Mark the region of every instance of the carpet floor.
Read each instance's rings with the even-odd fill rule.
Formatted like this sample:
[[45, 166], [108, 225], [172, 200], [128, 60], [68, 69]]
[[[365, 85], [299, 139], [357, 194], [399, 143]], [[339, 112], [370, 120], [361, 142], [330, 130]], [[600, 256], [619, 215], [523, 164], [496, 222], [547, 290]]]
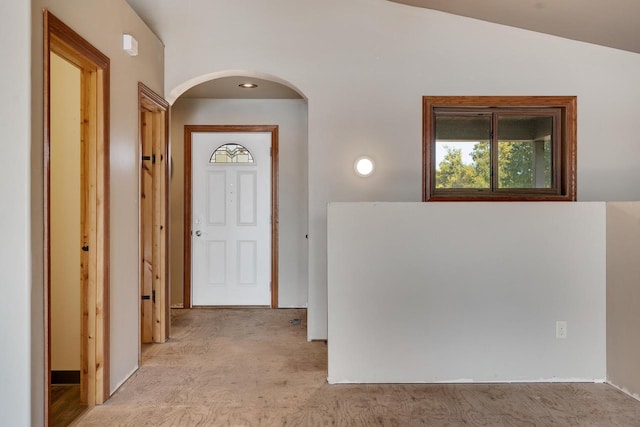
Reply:
[[327, 345], [323, 342], [306, 342], [306, 311], [295, 309], [274, 310], [264, 309], [203, 309], [173, 310], [171, 339], [167, 343], [144, 346], [142, 366], [105, 404], [92, 408], [76, 422], [80, 426], [441, 426], [510, 426], [589, 427], [640, 426], [640, 402], [605, 384], [509, 384], [327, 385]]

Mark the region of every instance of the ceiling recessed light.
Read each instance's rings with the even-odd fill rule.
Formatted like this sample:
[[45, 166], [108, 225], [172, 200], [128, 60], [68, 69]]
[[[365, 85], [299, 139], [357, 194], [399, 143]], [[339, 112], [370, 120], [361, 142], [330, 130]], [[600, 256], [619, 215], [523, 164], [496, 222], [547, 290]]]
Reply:
[[256, 88], [257, 86], [257, 84], [251, 83], [243, 83], [239, 85], [239, 87], [244, 88]]

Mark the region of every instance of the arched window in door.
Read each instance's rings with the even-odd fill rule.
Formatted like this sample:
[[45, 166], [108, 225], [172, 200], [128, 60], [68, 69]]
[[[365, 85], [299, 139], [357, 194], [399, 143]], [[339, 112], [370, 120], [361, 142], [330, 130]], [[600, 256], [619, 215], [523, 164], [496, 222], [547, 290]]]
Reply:
[[247, 163], [254, 163], [253, 156], [247, 148], [239, 144], [231, 143], [220, 145], [212, 154], [209, 161], [211, 163], [227, 164], [232, 163], [246, 164]]

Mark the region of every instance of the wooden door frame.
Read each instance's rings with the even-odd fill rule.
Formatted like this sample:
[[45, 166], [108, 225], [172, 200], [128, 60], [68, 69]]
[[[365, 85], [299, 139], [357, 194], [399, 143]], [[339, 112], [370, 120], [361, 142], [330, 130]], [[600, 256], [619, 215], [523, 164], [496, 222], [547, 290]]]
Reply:
[[102, 403], [110, 397], [109, 362], [109, 150], [109, 102], [110, 60], [45, 8], [44, 13], [44, 221], [44, 290], [45, 390], [45, 422], [48, 426], [51, 382], [51, 245], [50, 202], [51, 90], [50, 54], [55, 53], [79, 68], [81, 72], [82, 156], [84, 175], [82, 187], [83, 197], [81, 234], [88, 247], [88, 252], [83, 252], [81, 269], [85, 285], [81, 291], [81, 395], [89, 406]]
[[[138, 87], [139, 119], [139, 147], [140, 193], [142, 197], [143, 174], [144, 162], [151, 161], [160, 167], [153, 170], [153, 197], [154, 203], [152, 216], [153, 240], [158, 244], [153, 247], [153, 258], [158, 260], [158, 270], [161, 274], [154, 276], [154, 290], [159, 290], [156, 294], [156, 303], [152, 317], [152, 330], [153, 342], [163, 343], [170, 335], [169, 250], [169, 222], [170, 214], [169, 210], [170, 190], [169, 180], [170, 172], [169, 115], [169, 103], [140, 81]], [[150, 160], [143, 160], [143, 141], [145, 129], [143, 129], [142, 116], [145, 112], [153, 114], [153, 128], [147, 130], [152, 136], [153, 153]], [[142, 267], [143, 257], [142, 237], [143, 233], [143, 211], [141, 202], [140, 207], [140, 243], [139, 247], [140, 265], [140, 298], [142, 298], [142, 290], [144, 272]], [[139, 315], [140, 327], [141, 331], [142, 310]], [[159, 140], [153, 137], [160, 133]], [[141, 348], [138, 355], [141, 362]], [[141, 344], [142, 335], [139, 340]]]
[[191, 241], [192, 183], [192, 133], [211, 133], [215, 132], [224, 133], [271, 133], [271, 139], [271, 255], [271, 308], [278, 308], [278, 232], [279, 228], [278, 211], [278, 133], [279, 129], [278, 125], [184, 125], [184, 229], [183, 233], [184, 249], [184, 273], [183, 304], [184, 308], [192, 308], [191, 295], [191, 266], [192, 252]]

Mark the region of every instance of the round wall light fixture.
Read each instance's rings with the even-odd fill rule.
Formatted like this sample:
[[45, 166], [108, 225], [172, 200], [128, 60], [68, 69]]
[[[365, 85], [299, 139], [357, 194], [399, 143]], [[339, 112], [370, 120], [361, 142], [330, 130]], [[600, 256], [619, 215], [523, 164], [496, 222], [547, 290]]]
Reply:
[[355, 160], [354, 165], [354, 169], [357, 175], [363, 177], [367, 177], [373, 174], [375, 170], [375, 162], [370, 157], [366, 156], [360, 156]]
[[252, 89], [257, 87], [257, 84], [251, 83], [250, 82], [246, 82], [239, 85], [239, 87], [247, 89]]

